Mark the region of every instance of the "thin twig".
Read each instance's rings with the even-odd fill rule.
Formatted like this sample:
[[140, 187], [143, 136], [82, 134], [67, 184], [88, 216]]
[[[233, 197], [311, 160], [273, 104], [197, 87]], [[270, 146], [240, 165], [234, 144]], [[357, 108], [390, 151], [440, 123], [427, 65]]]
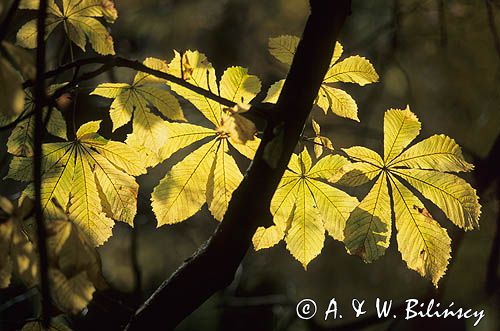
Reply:
[[47, 14], [47, 0], [40, 0], [37, 23], [37, 30], [36, 75], [36, 82], [34, 86], [34, 95], [35, 99], [34, 112], [35, 117], [34, 140], [34, 170], [35, 212], [37, 239], [39, 258], [39, 263], [41, 298], [41, 319], [43, 327], [48, 328], [50, 321], [50, 292], [48, 274], [48, 259], [46, 245], [46, 232], [43, 211], [41, 202], [42, 172], [42, 142], [44, 130], [43, 124], [43, 110], [46, 98], [45, 83], [43, 76], [45, 69], [45, 26]]
[[[221, 104], [228, 107], [233, 107], [236, 103], [204, 89], [189, 83], [187, 81], [168, 73], [148, 67], [139, 61], [127, 59], [119, 56], [99, 56], [77, 60], [45, 73], [44, 79], [48, 79], [71, 69], [93, 64], [102, 64], [107, 66], [108, 70], [115, 67], [129, 68], [138, 71], [140, 71], [171, 82], [180, 85]], [[23, 83], [23, 87], [29, 87], [33, 85], [32, 81], [29, 80]]]

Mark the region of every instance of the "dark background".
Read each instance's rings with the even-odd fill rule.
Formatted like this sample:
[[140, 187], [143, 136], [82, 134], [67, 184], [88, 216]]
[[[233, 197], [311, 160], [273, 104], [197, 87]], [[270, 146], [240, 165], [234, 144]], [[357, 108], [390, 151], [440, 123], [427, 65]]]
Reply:
[[[283, 244], [258, 252], [250, 250], [230, 287], [213, 297], [182, 323], [178, 330], [326, 330], [325, 325], [349, 325], [348, 329], [359, 330], [349, 305], [352, 298], [366, 299], [367, 315], [373, 315], [375, 298], [393, 299], [395, 307], [405, 299], [437, 297], [445, 307], [454, 300], [455, 306], [485, 310], [486, 316], [474, 330], [496, 330], [500, 329], [498, 266], [490, 256], [498, 222], [498, 136], [500, 132], [500, 48], [496, 49], [485, 0], [455, 0], [362, 1], [354, 0], [352, 13], [342, 31], [340, 40], [344, 46], [344, 56], [359, 54], [370, 58], [381, 78], [379, 83], [363, 87], [345, 84], [341, 87], [350, 93], [358, 102], [360, 123], [325, 114], [318, 109], [313, 110], [314, 116], [336, 148], [363, 145], [382, 152], [383, 113], [386, 109], [410, 107], [423, 123], [419, 140], [437, 133], [443, 133], [455, 139], [462, 147], [467, 160], [477, 165], [477, 170], [465, 176], [480, 192], [482, 208], [479, 230], [465, 233], [452, 225], [438, 209], [430, 209], [437, 220], [448, 229], [453, 242], [452, 259], [447, 273], [436, 291], [430, 282], [407, 268], [401, 259], [394, 237], [385, 255], [373, 264], [365, 264], [359, 258], [348, 255], [342, 244], [328, 237], [321, 255], [311, 262], [307, 271], [290, 255]], [[170, 60], [174, 50], [196, 49], [206, 54], [220, 76], [227, 66], [242, 65], [261, 78], [264, 92], [275, 81], [286, 76], [286, 69], [267, 52], [267, 38], [283, 34], [301, 35], [308, 12], [308, 2], [304, 0], [169, 0], [129, 0], [115, 2], [120, 16], [112, 28], [117, 54], [138, 59], [153, 56]], [[139, 178], [141, 186], [135, 231], [124, 223], [117, 223], [110, 239], [100, 249], [104, 275], [113, 289], [99, 294], [84, 315], [71, 320], [77, 330], [111, 330], [123, 324], [134, 309], [142, 301], [210, 236], [217, 225], [205, 207], [191, 219], [180, 224], [158, 228], [150, 206], [150, 193], [171, 166], [187, 153], [180, 152]], [[121, 68], [90, 82], [85, 82], [78, 91], [77, 124], [105, 117], [104, 136], [122, 140], [131, 129], [130, 124], [111, 135], [107, 100], [87, 95], [98, 83], [106, 81], [129, 82], [135, 73]], [[24, 318], [32, 317], [32, 305], [37, 297], [18, 284], [0, 292], [0, 329], [10, 329], [22, 326]], [[369, 324], [366, 330], [449, 330], [471, 330], [474, 320], [414, 320], [410, 322], [391, 320]], [[295, 319], [295, 304], [303, 298], [313, 298], [318, 304], [319, 312], [315, 319], [306, 322]], [[48, 50], [53, 59], [69, 60], [69, 54], [60, 47], [62, 31], [56, 31], [49, 40]], [[343, 320], [323, 322], [323, 313], [331, 298], [336, 298], [344, 312]], [[0, 177], [6, 175], [9, 159], [5, 151], [6, 132], [1, 134]], [[0, 180], [0, 194], [12, 196], [22, 188], [15, 183]], [[19, 12], [10, 36], [12, 41], [16, 31], [32, 13]], [[496, 26], [500, 29], [500, 2], [492, 1], [491, 7], [496, 16]], [[186, 103], [183, 110], [190, 119], [199, 120], [193, 107]], [[21, 301], [12, 303], [9, 299], [21, 294]], [[240, 158], [241, 169], [245, 169], [249, 162]], [[76, 57], [89, 56], [91, 49], [86, 53], [77, 52]]]

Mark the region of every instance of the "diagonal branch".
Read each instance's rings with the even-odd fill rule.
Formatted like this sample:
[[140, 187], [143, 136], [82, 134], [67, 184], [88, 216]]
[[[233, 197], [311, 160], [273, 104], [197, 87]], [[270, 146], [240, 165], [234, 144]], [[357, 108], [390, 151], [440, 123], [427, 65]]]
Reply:
[[276, 106], [277, 118], [269, 121], [254, 159], [243, 180], [234, 193], [223, 220], [211, 238], [167, 280], [162, 284], [130, 321], [127, 330], [143, 330], [153, 325], [164, 330], [172, 330], [186, 317], [190, 314], [212, 295], [230, 284], [238, 267], [251, 244], [251, 239], [258, 226], [268, 226], [272, 219], [269, 210], [270, 202], [298, 141], [324, 76], [328, 68], [338, 34], [350, 10], [350, 0], [325, 1], [321, 0], [311, 0], [311, 12], [282, 91]]

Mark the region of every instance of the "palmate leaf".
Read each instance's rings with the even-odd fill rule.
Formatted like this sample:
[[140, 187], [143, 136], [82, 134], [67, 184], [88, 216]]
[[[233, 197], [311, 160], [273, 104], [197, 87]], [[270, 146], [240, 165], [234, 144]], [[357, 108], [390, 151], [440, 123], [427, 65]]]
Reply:
[[[154, 190], [152, 196], [152, 206], [158, 221], [158, 226], [181, 222], [195, 214], [207, 202], [209, 210], [217, 221], [223, 219], [233, 192], [237, 188], [243, 177], [230, 152], [230, 146], [248, 158], [252, 159], [259, 143], [258, 138], [253, 136], [244, 143], [240, 143], [240, 136], [234, 137], [235, 132], [226, 128], [222, 120], [228, 110], [218, 103], [178, 85], [169, 83], [173, 91], [189, 101], [213, 124], [213, 129], [196, 125], [181, 123], [167, 123], [167, 135], [166, 143], [160, 152], [162, 158], [167, 158], [177, 151], [194, 143], [204, 140], [209, 140], [175, 165], [171, 169]], [[244, 104], [248, 104], [260, 90], [260, 82], [256, 76], [249, 75], [247, 69], [239, 67], [229, 67], [223, 74], [217, 87], [215, 72], [204, 55], [196, 51], [188, 51], [182, 56], [176, 52], [174, 58], [168, 67], [170, 73], [185, 79], [192, 84], [213, 91], [220, 91], [220, 95], [228, 100]]]
[[[47, 38], [58, 25], [62, 24], [69, 39], [84, 51], [88, 39], [96, 52], [103, 55], [115, 54], [114, 50], [113, 39], [105, 27], [97, 18], [104, 17], [109, 23], [113, 23], [117, 16], [116, 10], [112, 1], [95, 0], [62, 0], [62, 4], [61, 8], [54, 0], [49, 0], [47, 11], [48, 15], [45, 28], [46, 32], [45, 38]], [[37, 32], [36, 19], [30, 21], [21, 27], [17, 34], [17, 44], [26, 48], [35, 48]], [[26, 0], [21, 2], [19, 8], [36, 10], [39, 6], [39, 1]]]
[[[150, 107], [154, 107], [164, 116], [172, 120], [185, 121], [183, 113], [179, 103], [174, 96], [159, 85], [164, 82], [148, 74], [140, 72], [135, 75], [134, 81], [131, 85], [126, 83], [105, 83], [98, 85], [91, 94], [113, 99], [110, 109], [110, 115], [113, 125], [113, 130], [116, 130], [132, 120], [133, 134], [132, 140], [136, 140], [135, 145], [142, 145], [146, 150], [146, 154], [156, 154], [158, 160], [163, 159], [160, 155], [160, 150], [166, 143], [168, 133], [167, 124], [162, 118], [152, 112]], [[153, 58], [147, 58], [144, 62], [145, 65], [154, 69], [163, 71], [167, 71], [167, 65], [164, 61]], [[152, 161], [150, 165], [155, 165]]]
[[[115, 219], [132, 225], [136, 210], [138, 186], [133, 176], [145, 173], [145, 168], [137, 151], [123, 143], [105, 140], [98, 133], [100, 121], [87, 123], [81, 126], [76, 135], [76, 141], [43, 144], [42, 175], [42, 203], [43, 209], [49, 219], [60, 218], [60, 210], [54, 202], [68, 207], [70, 217], [96, 245], [101, 245], [109, 238]], [[28, 157], [14, 157], [11, 162], [9, 172], [6, 177], [20, 181], [30, 181], [32, 177], [32, 159]], [[33, 198], [33, 185], [29, 184], [23, 194]]]
[[344, 157], [337, 155], [329, 155], [322, 158], [313, 166], [308, 152], [306, 148], [298, 155], [292, 155], [288, 167], [271, 201], [271, 211], [275, 225], [268, 228], [259, 227], [253, 238], [254, 248], [257, 250], [274, 246], [284, 238], [287, 248], [291, 253], [305, 268], [321, 252], [325, 239], [325, 229], [334, 239], [342, 241], [344, 237], [343, 231], [349, 215], [358, 204], [358, 200], [344, 192], [324, 182], [343, 167], [350, 163]]
[[360, 256], [367, 262], [371, 262], [382, 256], [389, 244], [391, 232], [391, 215], [393, 210], [395, 217], [398, 246], [404, 260], [409, 268], [428, 278], [437, 286], [439, 279], [445, 274], [450, 256], [450, 239], [446, 231], [433, 218], [422, 202], [405, 184], [406, 183], [441, 209], [454, 224], [465, 230], [470, 230], [479, 227], [480, 207], [476, 191], [464, 180], [448, 172], [470, 171], [474, 167], [465, 161], [459, 147], [454, 140], [443, 135], [436, 135], [426, 139], [404, 150], [418, 135], [421, 125], [417, 117], [407, 108], [403, 110], [390, 108], [384, 115], [384, 158], [368, 148], [358, 146], [344, 149], [345, 153], [356, 162], [343, 167], [339, 173], [331, 177], [330, 181], [346, 185], [360, 185], [377, 178], [373, 187], [348, 219], [345, 230], [345, 242], [348, 252]]
[[[331, 86], [332, 83], [342, 82], [347, 83], [354, 83], [362, 86], [379, 81], [379, 77], [372, 65], [366, 58], [359, 56], [352, 56], [338, 62], [343, 52], [343, 47], [338, 41], [335, 46], [334, 53], [330, 62], [330, 66], [326, 74], [317, 96], [315, 104], [320, 107], [326, 114], [330, 108], [336, 115], [354, 120], [359, 121], [357, 113], [357, 105], [355, 101], [349, 94], [342, 90]], [[272, 55], [287, 66], [290, 66], [299, 41], [298, 37], [287, 35], [281, 36], [269, 39], [269, 50]], [[271, 86], [264, 101], [265, 102], [276, 103], [283, 86], [284, 80], [280, 80]]]

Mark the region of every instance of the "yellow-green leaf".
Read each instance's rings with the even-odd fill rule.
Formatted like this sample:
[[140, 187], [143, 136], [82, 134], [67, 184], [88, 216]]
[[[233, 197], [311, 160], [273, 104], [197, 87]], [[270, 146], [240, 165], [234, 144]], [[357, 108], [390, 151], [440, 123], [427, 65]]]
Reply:
[[240, 183], [243, 177], [233, 157], [228, 154], [228, 148], [226, 140], [221, 140], [217, 148], [215, 160], [214, 161], [209, 176], [206, 191], [206, 200], [210, 211], [216, 220], [221, 221], [226, 211], [234, 191]]
[[344, 237], [344, 229], [349, 216], [359, 202], [357, 198], [353, 197], [342, 191], [318, 180], [308, 179], [306, 183], [314, 198], [314, 201], [321, 215], [325, 228], [332, 237], [336, 240], [343, 241]]
[[215, 137], [216, 132], [215, 130], [196, 125], [185, 123], [166, 123], [167, 133], [167, 141], [164, 145], [160, 150], [159, 154], [162, 159], [167, 159], [174, 153], [181, 149], [190, 145], [207, 137]]
[[269, 51], [273, 56], [284, 64], [291, 65], [297, 46], [299, 42], [299, 38], [295, 36], [287, 35], [282, 35], [282, 36], [271, 38], [269, 38], [268, 47]]
[[445, 274], [450, 257], [451, 247], [451, 240], [447, 233], [432, 217], [420, 200], [409, 190], [396, 179], [391, 176], [391, 181], [394, 199], [394, 207], [396, 226], [398, 232], [397, 237], [398, 247], [404, 261], [405, 260], [409, 268], [414, 270], [424, 277], [429, 278], [436, 287], [441, 277]]
[[345, 237], [344, 241], [349, 254], [358, 255], [366, 262], [373, 262], [385, 253], [386, 249], [389, 245], [391, 233], [391, 212], [390, 199], [386, 174], [382, 174], [376, 182], [370, 191], [353, 212], [347, 221], [345, 229]]
[[230, 67], [226, 69], [221, 78], [219, 91], [222, 97], [234, 102], [248, 104], [259, 92], [261, 87], [261, 83], [257, 76], [251, 75], [248, 74], [248, 69], [237, 66], [235, 67]]
[[300, 181], [297, 193], [297, 197], [294, 210], [292, 216], [291, 224], [285, 239], [287, 248], [290, 252], [303, 266], [306, 269], [311, 260], [318, 256], [322, 249], [324, 244], [325, 228], [317, 207], [315, 203], [312, 195], [305, 182], [306, 181]]
[[[68, 142], [43, 144], [42, 171], [42, 207], [48, 218], [57, 220], [61, 215], [61, 210], [56, 206], [69, 207], [69, 214], [72, 221], [79, 225], [82, 231], [87, 234], [95, 245], [100, 245], [109, 238], [114, 223], [111, 218], [131, 224], [135, 215], [138, 190], [138, 186], [131, 174], [137, 175], [145, 172], [145, 167], [136, 151], [132, 148], [122, 143], [108, 141], [97, 134], [101, 122], [95, 121], [82, 125], [76, 133], [77, 140]], [[7, 177], [21, 181], [31, 181], [32, 175], [32, 159], [28, 157], [13, 157]], [[31, 183], [22, 194], [33, 197], [33, 187]]]
[[357, 161], [368, 163], [378, 168], [381, 168], [385, 165], [379, 154], [372, 150], [368, 148], [360, 146], [353, 146], [355, 147], [346, 148], [342, 149], [349, 157]]
[[346, 158], [339, 155], [328, 155], [320, 159], [316, 163], [310, 170], [307, 174], [309, 178], [330, 180], [337, 172], [341, 171], [342, 168], [350, 163]]
[[341, 117], [348, 118], [360, 122], [357, 113], [357, 105], [355, 101], [349, 94], [344, 91], [340, 89], [334, 88], [323, 84], [320, 88], [317, 99], [316, 103], [326, 114], [330, 108], [332, 112]]
[[[216, 79], [215, 70], [207, 59], [205, 55], [196, 51], [187, 50], [182, 56], [176, 51], [174, 58], [169, 64], [169, 73], [178, 77], [182, 77], [188, 82], [196, 86], [216, 94], [218, 90]], [[189, 89], [174, 83], [169, 83], [170, 86], [173, 91], [189, 101], [209, 120], [216, 126], [220, 125], [220, 120], [222, 109], [219, 103], [197, 93]], [[183, 68], [182, 73], [180, 68]]]
[[401, 166], [413, 168], [428, 169], [443, 171], [457, 172], [462, 171], [469, 171], [473, 169], [473, 165], [465, 161], [460, 146], [452, 139], [444, 135], [434, 135], [410, 147], [390, 163], [391, 166], [396, 167], [401, 167]]
[[386, 111], [384, 118], [384, 160], [385, 164], [389, 164], [392, 160], [402, 152], [404, 148], [408, 146], [416, 137], [420, 133], [421, 125], [417, 117], [413, 114], [408, 106], [405, 110], [393, 109]]
[[392, 171], [401, 177], [423, 194], [423, 196], [430, 200], [438, 206], [454, 224], [466, 230], [471, 230], [479, 227], [480, 206], [478, 201], [479, 199], [474, 188], [464, 180], [454, 175], [431, 170], [409, 169], [401, 169]]
[[166, 224], [172, 224], [180, 222], [192, 216], [202, 207], [206, 200], [206, 189], [212, 166], [215, 158], [216, 146], [216, 141], [210, 141], [194, 151], [173, 167], [154, 189], [152, 196], [152, 207], [158, 221], [158, 226]]
[[284, 79], [278, 81], [271, 85], [263, 102], [271, 103], [275, 103], [277, 102], [282, 89], [285, 81]]
[[379, 81], [379, 77], [371, 63], [366, 58], [355, 55], [347, 58], [337, 63], [330, 68], [324, 78], [324, 83], [342, 82], [355, 83], [362, 86]]

